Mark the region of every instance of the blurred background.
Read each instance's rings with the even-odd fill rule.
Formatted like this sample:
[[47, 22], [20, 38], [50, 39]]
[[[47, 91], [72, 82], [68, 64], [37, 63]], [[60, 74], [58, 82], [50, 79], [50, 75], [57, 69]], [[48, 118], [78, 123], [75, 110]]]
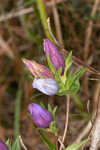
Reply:
[[[28, 117], [28, 105], [32, 102], [48, 104], [49, 103], [53, 107], [57, 105], [58, 107], [56, 115], [56, 119], [60, 134], [61, 135], [63, 134], [65, 117], [65, 97], [61, 97], [55, 96], [49, 97], [44, 95], [38, 91], [32, 88], [32, 77], [22, 62], [21, 58], [25, 58], [36, 61], [39, 63], [46, 65], [46, 59], [44, 54], [43, 45], [43, 40], [48, 37], [44, 26], [47, 24], [46, 19], [50, 16], [50, 22], [53, 34], [65, 50], [63, 54], [66, 58], [66, 52], [72, 51], [73, 55], [77, 59], [74, 59], [74, 65], [71, 69], [78, 70], [80, 65], [84, 66], [86, 64], [92, 67], [92, 71], [88, 71], [80, 80], [81, 84], [80, 91], [76, 94], [71, 97], [70, 112], [69, 126], [67, 135], [67, 139], [65, 144], [71, 144], [76, 138], [88, 122], [90, 117], [92, 113], [91, 112], [95, 111], [97, 104], [98, 94], [100, 87], [98, 80], [100, 77], [100, 10], [100, 0], [43, 0], [0, 0], [0, 139], [6, 141], [9, 137], [13, 143], [14, 138], [19, 134], [21, 135], [26, 146], [31, 150], [48, 149], [44, 145], [39, 137], [37, 132], [33, 128], [32, 123]], [[43, 14], [39, 4], [44, 4], [46, 9], [47, 10]], [[54, 137], [51, 135], [49, 136], [55, 141]], [[41, 14], [45, 16], [41, 17]], [[86, 148], [88, 150], [88, 144]]]

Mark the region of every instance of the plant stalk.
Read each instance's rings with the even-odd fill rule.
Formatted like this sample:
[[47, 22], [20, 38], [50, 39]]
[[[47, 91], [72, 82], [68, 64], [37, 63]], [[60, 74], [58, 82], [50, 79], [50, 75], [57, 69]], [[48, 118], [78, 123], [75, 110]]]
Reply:
[[[15, 140], [20, 134], [20, 118], [21, 104], [22, 91], [21, 87], [22, 81], [22, 77], [19, 82], [19, 85], [16, 98], [15, 106], [15, 110], [14, 123], [14, 134]], [[19, 145], [19, 150], [20, 150], [20, 146]]]
[[52, 38], [50, 34], [48, 29], [48, 25], [47, 21], [48, 17], [45, 6], [44, 0], [37, 0], [38, 12], [39, 10], [40, 18], [42, 23], [42, 27], [43, 26], [46, 37], [50, 39], [51, 41], [52, 39]]
[[62, 150], [62, 146], [65, 140], [68, 127], [68, 124], [69, 114], [70, 100], [70, 96], [68, 95], [65, 97], [67, 98], [66, 101], [66, 116], [65, 127], [63, 136], [62, 141], [62, 143], [59, 150]]

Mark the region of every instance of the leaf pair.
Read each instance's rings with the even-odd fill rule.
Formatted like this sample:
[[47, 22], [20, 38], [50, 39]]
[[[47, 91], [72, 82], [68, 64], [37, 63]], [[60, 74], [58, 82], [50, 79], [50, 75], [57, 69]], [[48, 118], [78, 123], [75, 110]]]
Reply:
[[11, 143], [9, 139], [8, 139], [6, 143], [8, 147], [9, 150], [20, 150], [20, 148], [19, 137], [17, 137], [15, 141], [11, 146]]

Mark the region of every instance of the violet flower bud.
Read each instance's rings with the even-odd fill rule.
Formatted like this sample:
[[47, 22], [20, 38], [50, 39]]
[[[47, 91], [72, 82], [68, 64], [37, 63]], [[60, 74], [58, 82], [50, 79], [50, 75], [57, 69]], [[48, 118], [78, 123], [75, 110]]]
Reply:
[[30, 103], [28, 109], [31, 115], [33, 121], [36, 126], [40, 128], [48, 128], [53, 119], [51, 113], [47, 110], [43, 108], [43, 107], [38, 104], [34, 103], [31, 104]]
[[44, 50], [47, 56], [49, 56], [52, 63], [53, 64], [56, 71], [61, 67], [62, 67], [62, 75], [64, 72], [65, 65], [63, 56], [62, 56], [56, 47], [49, 39], [45, 39], [44, 42]]
[[54, 76], [52, 72], [46, 67], [43, 65], [39, 64], [34, 61], [29, 60], [24, 58], [23, 60], [22, 58], [22, 60], [26, 66], [33, 75], [34, 76], [37, 78], [40, 78], [42, 76], [46, 78], [53, 78]]
[[6, 144], [2, 141], [0, 139], [0, 150], [8, 150], [8, 148]]
[[51, 78], [48, 78], [44, 79], [46, 78], [43, 78], [39, 79], [34, 79], [33, 83], [32, 84], [33, 88], [35, 88], [42, 92], [43, 93], [47, 95], [51, 96], [57, 93], [58, 89], [58, 85], [56, 81], [57, 80], [55, 80]]

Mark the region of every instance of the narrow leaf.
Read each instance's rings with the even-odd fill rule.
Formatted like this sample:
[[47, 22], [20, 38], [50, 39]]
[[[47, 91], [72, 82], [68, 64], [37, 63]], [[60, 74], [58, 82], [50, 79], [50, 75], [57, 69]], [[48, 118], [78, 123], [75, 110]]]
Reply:
[[43, 140], [46, 145], [47, 145], [50, 150], [56, 150], [56, 146], [52, 143], [51, 142], [43, 133], [42, 134], [40, 130], [38, 130], [38, 132], [40, 136]]
[[[73, 76], [72, 75], [69, 76], [66, 83], [66, 88], [67, 90], [70, 90], [70, 88], [71, 88], [72, 84], [76, 84], [77, 83], [77, 85], [79, 85], [78, 81], [79, 77], [86, 71], [86, 68], [81, 69], [80, 71], [76, 72], [74, 74]], [[75, 82], [76, 82], [76, 83]]]
[[[72, 50], [67, 57], [65, 61], [65, 65], [67, 66], [69, 66], [69, 65], [71, 61], [72, 55]], [[69, 68], [70, 67], [68, 67], [68, 68]]]
[[47, 59], [48, 65], [51, 71], [55, 74], [55, 69], [51, 61], [49, 56], [47, 56]]
[[84, 140], [78, 143], [73, 144], [64, 149], [65, 150], [77, 150], [84, 144], [89, 140], [87, 139]]
[[12, 146], [12, 149], [10, 150], [19, 150], [20, 149], [20, 145], [19, 138], [18, 136]]
[[6, 142], [6, 146], [7, 145], [9, 150], [11, 150], [11, 144], [9, 138]]

